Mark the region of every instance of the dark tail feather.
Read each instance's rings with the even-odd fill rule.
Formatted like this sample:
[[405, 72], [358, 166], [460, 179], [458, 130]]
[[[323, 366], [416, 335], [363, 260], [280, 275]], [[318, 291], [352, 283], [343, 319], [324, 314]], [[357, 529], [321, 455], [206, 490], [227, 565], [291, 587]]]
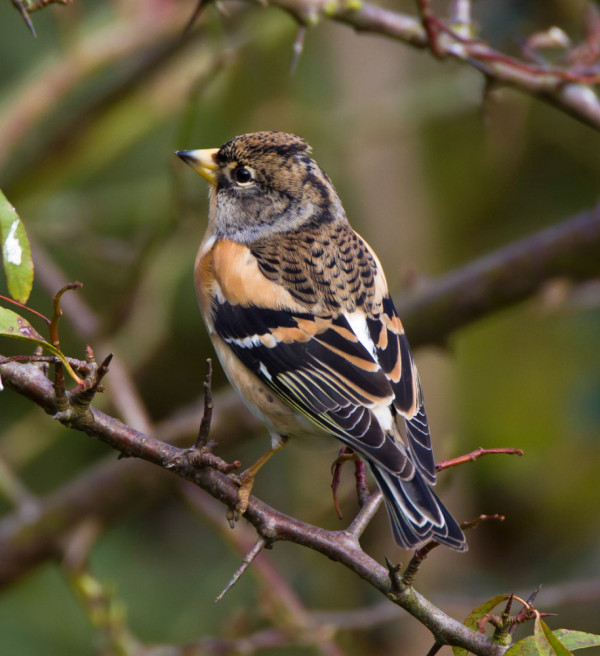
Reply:
[[403, 480], [369, 462], [375, 480], [383, 494], [396, 542], [405, 549], [417, 548], [427, 541], [432, 539], [458, 551], [466, 551], [468, 547], [463, 533], [456, 521], [426, 483], [417, 470], [411, 480]]

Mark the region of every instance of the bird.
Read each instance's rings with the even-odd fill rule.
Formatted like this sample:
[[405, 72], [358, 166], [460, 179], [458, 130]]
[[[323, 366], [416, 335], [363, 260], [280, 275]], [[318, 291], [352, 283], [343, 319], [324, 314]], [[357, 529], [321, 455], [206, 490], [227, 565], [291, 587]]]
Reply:
[[330, 178], [311, 156], [312, 148], [299, 136], [273, 130], [238, 135], [218, 148], [176, 151], [176, 155], [209, 182], [208, 226], [195, 260], [194, 279], [200, 310], [218, 358], [230, 382], [248, 406], [264, 422], [271, 436], [271, 448], [240, 476], [236, 518], [246, 511], [255, 473], [290, 439], [317, 435], [336, 438], [366, 463], [385, 500], [395, 542], [403, 549], [417, 549], [432, 539], [460, 552], [468, 548], [460, 526], [433, 491], [436, 471], [421, 385], [407, 338], [389, 293], [382, 266], [372, 248], [353, 230]]

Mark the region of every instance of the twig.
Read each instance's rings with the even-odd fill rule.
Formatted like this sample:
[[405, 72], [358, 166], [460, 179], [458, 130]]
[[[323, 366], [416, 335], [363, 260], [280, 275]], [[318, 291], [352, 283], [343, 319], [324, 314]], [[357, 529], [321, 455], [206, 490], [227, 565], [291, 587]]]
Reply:
[[439, 546], [438, 542], [431, 540], [422, 547], [416, 550], [408, 565], [402, 575], [402, 580], [405, 585], [412, 586], [415, 580], [418, 571], [422, 563], [433, 549]]
[[14, 299], [7, 297], [3, 295], [0, 295], [0, 301], [12, 304], [16, 306], [33, 314], [42, 320], [48, 325], [50, 326], [51, 320], [36, 310]]
[[53, 314], [49, 324], [49, 328], [51, 343], [58, 348], [60, 347], [60, 342], [58, 332], [58, 326], [60, 318], [63, 313], [61, 306], [61, 299], [64, 293], [68, 291], [82, 288], [83, 284], [78, 281], [68, 283], [61, 288], [53, 297]]
[[196, 5], [184, 29], [183, 35], [187, 35], [193, 28], [200, 15], [206, 7], [209, 4], [210, 0], [197, 0]]
[[359, 512], [349, 526], [347, 531], [358, 540], [371, 521], [381, 504], [382, 498], [381, 492], [378, 490], [372, 494], [362, 506]]
[[235, 584], [262, 550], [266, 547], [267, 541], [263, 538], [259, 538], [251, 549], [244, 557], [241, 564], [236, 570], [229, 581], [224, 588], [215, 599], [215, 603], [218, 603]]
[[[339, 562], [364, 579], [427, 626], [438, 641], [463, 647], [474, 653], [489, 656], [502, 656], [487, 637], [478, 634], [443, 613], [411, 588], [403, 588], [398, 593], [390, 594], [388, 573], [383, 567], [362, 551], [357, 539], [349, 532], [331, 532], [305, 523], [281, 513], [252, 496], [244, 517], [256, 528], [259, 537], [269, 542], [288, 541], [310, 548]], [[70, 419], [70, 426], [99, 439], [127, 455], [139, 457], [162, 467], [167, 467], [182, 478], [191, 480], [231, 508], [238, 500], [238, 486], [223, 473], [212, 467], [199, 467], [186, 455], [186, 451], [137, 432], [94, 408], [89, 408], [89, 419], [76, 413]], [[9, 384], [14, 385], [14, 378], [21, 372], [12, 370], [26, 367], [13, 363], [2, 366], [11, 373]], [[47, 393], [54, 404], [50, 381], [44, 378], [48, 388]]]
[[210, 431], [214, 406], [211, 389], [212, 367], [212, 361], [208, 357], [206, 361], [207, 369], [203, 385], [204, 387], [204, 409], [202, 418], [199, 429], [198, 436], [195, 446], [196, 450], [206, 446], [207, 444]]
[[460, 527], [464, 530], [470, 530], [476, 528], [481, 522], [494, 520], [497, 521], [505, 521], [505, 516], [498, 514], [481, 514], [476, 518], [469, 521], [461, 522]]
[[439, 59], [443, 58], [444, 54], [439, 43], [438, 36], [439, 22], [435, 17], [430, 6], [429, 0], [417, 0], [417, 6], [423, 27], [427, 35], [428, 44], [431, 52], [435, 57]]
[[[318, 614], [309, 612], [296, 592], [273, 563], [272, 559], [263, 558], [254, 559], [252, 571], [261, 580], [261, 598], [268, 594], [270, 601], [275, 603], [262, 604], [269, 616], [278, 624], [285, 622], [284, 630], [288, 636], [288, 641], [296, 639], [301, 644], [312, 644], [326, 656], [341, 656], [340, 652], [333, 640], [332, 622], [327, 619], [321, 619]], [[223, 519], [223, 507], [216, 500], [194, 486], [184, 483], [181, 487], [182, 492], [194, 509], [201, 511], [203, 520], [207, 520], [227, 544], [231, 544], [237, 551], [245, 554], [255, 542], [255, 532], [245, 523], [237, 523], [235, 532], [228, 529]], [[256, 634], [247, 637], [251, 644], [255, 640]]]
[[437, 472], [469, 462], [473, 462], [477, 460], [482, 456], [499, 454], [516, 455], [522, 456], [524, 452], [522, 449], [514, 448], [495, 448], [487, 449], [480, 447], [470, 453], [437, 463], [435, 467]]
[[348, 461], [357, 461], [358, 457], [352, 449], [348, 446], [344, 444], [341, 448], [337, 457], [334, 461], [331, 467], [332, 479], [331, 486], [334, 504], [335, 509], [340, 520], [343, 520], [343, 514], [340, 507], [337, 493], [341, 480], [341, 476], [343, 464]]
[[[463, 35], [464, 28], [461, 24], [457, 26], [460, 31], [446, 25], [430, 10], [428, 0], [418, 0], [419, 17], [410, 16], [365, 2], [355, 3], [334, 3], [310, 0], [264, 0], [271, 6], [279, 7], [296, 19], [299, 25], [313, 25], [323, 18], [346, 24], [358, 31], [367, 32], [398, 40], [416, 48], [429, 48], [437, 58], [450, 57], [463, 64], [471, 66], [499, 85], [509, 86], [550, 104], [596, 130], [600, 130], [600, 100], [591, 87], [600, 82], [600, 72], [547, 66], [541, 67], [517, 60], [494, 49], [483, 41]], [[439, 39], [439, 33], [443, 33], [444, 39]]]
[[[437, 541], [431, 540], [420, 548], [416, 550], [408, 565], [402, 575], [402, 581], [405, 585], [412, 586], [415, 580], [419, 569], [422, 564], [432, 550], [441, 545]], [[475, 529], [482, 521], [495, 520], [503, 521], [505, 517], [497, 514], [491, 515], [485, 515], [483, 514], [473, 520], [461, 523], [460, 526], [463, 530]]]
[[[100, 318], [86, 302], [83, 294], [70, 294], [61, 298], [61, 305], [64, 310], [64, 320], [70, 323], [81, 338], [89, 342], [94, 342], [98, 351], [116, 353], [111, 368], [111, 383], [109, 391], [119, 415], [130, 425], [146, 433], [154, 434], [154, 428], [148, 412], [130, 374], [125, 367], [112, 341], [99, 339], [98, 335], [101, 324]], [[50, 292], [67, 284], [66, 276], [45, 251], [33, 242], [33, 254], [36, 264], [37, 280]]]

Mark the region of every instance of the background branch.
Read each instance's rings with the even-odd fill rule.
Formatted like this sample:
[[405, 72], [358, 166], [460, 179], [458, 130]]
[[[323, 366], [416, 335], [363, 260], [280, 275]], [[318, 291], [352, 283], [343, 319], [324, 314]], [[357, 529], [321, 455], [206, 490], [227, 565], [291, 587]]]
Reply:
[[[419, 345], [443, 343], [454, 330], [538, 292], [543, 285], [558, 276], [581, 280], [588, 276], [600, 275], [600, 210], [596, 208], [493, 253], [430, 284], [423, 290], [399, 301], [400, 313], [413, 343]], [[0, 564], [0, 585], [6, 585], [52, 554], [52, 545], [87, 515], [98, 516], [104, 523], [114, 521], [133, 500], [164, 492], [169, 478], [149, 479], [143, 464], [133, 461], [104, 463], [83, 472], [80, 477], [47, 499], [40, 509], [40, 515], [33, 524], [16, 513], [0, 522], [0, 551], [4, 554]], [[94, 411], [95, 423], [88, 433], [103, 439], [122, 452], [165, 466], [182, 450], [141, 438], [139, 434], [100, 412]], [[51, 383], [37, 367], [11, 363], [0, 366], [0, 374], [5, 384], [34, 402], [51, 415], [55, 412], [54, 392]], [[211, 438], [220, 444], [231, 433], [248, 435], [262, 431], [262, 426], [248, 413], [235, 394], [225, 393], [217, 396]], [[195, 434], [202, 417], [201, 408], [195, 407], [155, 427], [155, 434], [168, 441]], [[20, 550], [23, 546], [23, 535], [29, 535], [25, 558]], [[218, 490], [218, 485], [213, 480], [211, 490]], [[112, 494], [98, 494], [102, 490], [111, 490]], [[196, 472], [185, 475], [194, 479]], [[110, 372], [108, 382], [109, 388], [112, 383]], [[235, 490], [230, 482], [228, 490]]]
[[489, 314], [519, 302], [539, 292], [550, 281], [561, 278], [575, 282], [600, 276], [600, 205], [592, 209], [480, 258], [434, 282], [429, 283], [426, 288], [398, 300], [398, 311], [415, 346], [426, 344], [443, 344], [450, 334], [461, 327]]
[[344, 3], [332, 3], [325, 0], [269, 0], [267, 4], [282, 9], [290, 14], [302, 25], [314, 25], [323, 19], [343, 23], [360, 32], [367, 32], [398, 40], [416, 48], [428, 48], [439, 58], [447, 57], [480, 71], [492, 84], [509, 86], [550, 104], [596, 130], [600, 130], [600, 101], [592, 86], [600, 83], [600, 74], [594, 69], [589, 73], [580, 71], [575, 64], [572, 69], [554, 67], [550, 65], [539, 66], [507, 56], [493, 48], [479, 37], [476, 22], [462, 26], [456, 31], [436, 17], [437, 25], [443, 27], [435, 43], [431, 43], [426, 29], [421, 18], [401, 13], [366, 2]]

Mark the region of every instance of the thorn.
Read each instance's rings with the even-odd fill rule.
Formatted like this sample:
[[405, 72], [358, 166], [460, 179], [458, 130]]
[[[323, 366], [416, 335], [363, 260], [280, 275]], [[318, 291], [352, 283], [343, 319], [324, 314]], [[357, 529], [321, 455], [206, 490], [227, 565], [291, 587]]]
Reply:
[[295, 40], [294, 41], [292, 52], [292, 59], [290, 69], [290, 74], [293, 75], [296, 71], [299, 60], [303, 52], [305, 39], [307, 31], [306, 25], [299, 25]]
[[237, 582], [256, 557], [267, 545], [267, 541], [263, 538], [259, 538], [253, 547], [246, 555], [243, 559], [241, 565], [236, 570], [225, 587], [217, 597], [214, 603], [218, 603], [225, 595]]
[[401, 580], [400, 571], [402, 567], [401, 563], [397, 564], [393, 564], [387, 556], [385, 556], [385, 560], [387, 569], [388, 569], [392, 592], [399, 592], [401, 588]]
[[27, 26], [35, 39], [37, 35], [31, 19], [27, 10], [21, 0], [12, 0], [15, 7], [18, 10]]
[[193, 27], [196, 21], [208, 3], [204, 0], [198, 0], [198, 1], [187, 24], [186, 25], [183, 32], [183, 36], [187, 36]]
[[[218, 0], [215, 1], [215, 6], [219, 14], [226, 19], [227, 19], [231, 18], [231, 14], [227, 7], [221, 2]], [[266, 7], [266, 2], [265, 5]]]
[[542, 584], [540, 584], [530, 595], [526, 601], [526, 603], [530, 606], [532, 606], [537, 596], [541, 590], [542, 588]]
[[212, 397], [211, 383], [212, 375], [212, 360], [208, 357], [206, 361], [207, 367], [204, 382], [204, 408], [195, 448], [200, 449], [203, 447], [207, 446], [210, 430], [214, 405]]
[[440, 650], [443, 646], [443, 644], [438, 642], [435, 642], [434, 644], [428, 652], [426, 656], [435, 656]]

